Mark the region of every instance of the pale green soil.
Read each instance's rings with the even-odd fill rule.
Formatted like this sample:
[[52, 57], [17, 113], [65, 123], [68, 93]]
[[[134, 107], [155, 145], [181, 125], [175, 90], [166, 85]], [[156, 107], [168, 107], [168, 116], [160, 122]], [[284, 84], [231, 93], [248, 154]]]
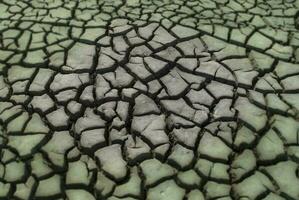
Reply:
[[0, 0], [0, 200], [149, 200], [299, 200], [299, 0], [130, 0], [48, 0]]

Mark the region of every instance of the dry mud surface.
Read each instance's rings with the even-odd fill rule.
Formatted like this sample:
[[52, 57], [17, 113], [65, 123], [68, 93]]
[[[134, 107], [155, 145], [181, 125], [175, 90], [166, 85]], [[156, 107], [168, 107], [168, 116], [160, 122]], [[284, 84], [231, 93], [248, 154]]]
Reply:
[[203, 200], [299, 200], [299, 51], [299, 0], [184, 0], [130, 0], [126, 1], [108, 0], [51, 0], [47, 1], [33, 0], [0, 0], [0, 199], [9, 200], [63, 200]]

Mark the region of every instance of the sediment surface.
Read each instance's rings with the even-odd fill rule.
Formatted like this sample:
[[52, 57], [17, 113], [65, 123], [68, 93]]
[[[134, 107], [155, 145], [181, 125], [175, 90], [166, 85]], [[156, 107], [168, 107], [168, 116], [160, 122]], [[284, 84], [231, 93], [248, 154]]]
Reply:
[[299, 200], [299, 11], [299, 0], [162, 0], [130, 0], [126, 1], [110, 0], [51, 0], [47, 1], [31, 0], [0, 0], [0, 199], [8, 200], [52, 200], [56, 199], [81, 200], [202, 200], [269, 200]]

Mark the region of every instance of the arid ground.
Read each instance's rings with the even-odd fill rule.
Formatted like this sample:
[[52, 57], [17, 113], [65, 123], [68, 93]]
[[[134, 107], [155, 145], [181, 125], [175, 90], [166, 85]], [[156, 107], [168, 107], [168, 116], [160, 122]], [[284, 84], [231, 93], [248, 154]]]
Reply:
[[204, 200], [299, 200], [299, 0], [91, 0], [0, 0], [0, 199], [9, 200]]

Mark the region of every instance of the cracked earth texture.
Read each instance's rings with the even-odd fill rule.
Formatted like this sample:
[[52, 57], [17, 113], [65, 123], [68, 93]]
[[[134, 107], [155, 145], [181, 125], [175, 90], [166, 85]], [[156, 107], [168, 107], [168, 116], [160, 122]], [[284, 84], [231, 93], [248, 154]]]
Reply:
[[33, 0], [0, 0], [0, 200], [52, 200], [56, 199], [81, 200], [203, 200], [299, 200], [299, 0], [162, 0], [130, 0], [126, 1], [110, 0], [51, 0], [47, 1]]

